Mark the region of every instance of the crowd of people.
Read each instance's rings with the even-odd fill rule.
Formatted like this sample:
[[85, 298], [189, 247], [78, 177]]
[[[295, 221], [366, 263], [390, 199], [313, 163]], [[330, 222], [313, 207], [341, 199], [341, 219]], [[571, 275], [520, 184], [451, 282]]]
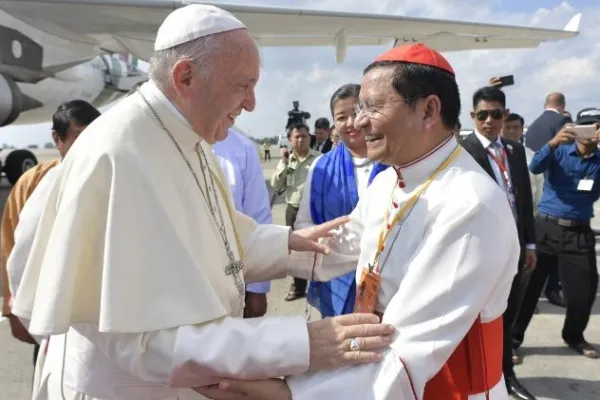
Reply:
[[[461, 102], [454, 69], [442, 55], [422, 44], [402, 45], [382, 54], [366, 67], [360, 83], [347, 83], [331, 94], [331, 118], [316, 119], [313, 135], [303, 122], [288, 127], [289, 149], [284, 149], [270, 182], [274, 190], [285, 190], [286, 226], [274, 225], [258, 153], [249, 139], [231, 129], [238, 114], [255, 109], [254, 88], [259, 78], [260, 56], [245, 26], [234, 16], [214, 6], [192, 5], [171, 12], [158, 31], [148, 80], [103, 115], [80, 99], [60, 106], [53, 118], [53, 137], [61, 155], [60, 161], [39, 165], [22, 176], [12, 190], [4, 210], [1, 239], [5, 313], [15, 338], [35, 345], [33, 400], [119, 399], [312, 400], [329, 399], [392, 400], [506, 399], [509, 394], [524, 400], [536, 399], [518, 379], [513, 365], [523, 363], [519, 350], [544, 287], [549, 300], [566, 308], [562, 337], [569, 348], [586, 357], [597, 358], [597, 349], [584, 338], [598, 284], [594, 234], [590, 225], [594, 204], [600, 196], [600, 109], [586, 108], [577, 113], [574, 123], [565, 111], [565, 95], [549, 93], [543, 114], [524, 133], [524, 119], [508, 110], [510, 101], [494, 79], [473, 94], [470, 114], [475, 128], [471, 135], [458, 136]], [[265, 317], [270, 280], [294, 277], [286, 301], [304, 298], [325, 318], [307, 323], [302, 316]], [[595, 136], [582, 138], [574, 125], [595, 125]]]

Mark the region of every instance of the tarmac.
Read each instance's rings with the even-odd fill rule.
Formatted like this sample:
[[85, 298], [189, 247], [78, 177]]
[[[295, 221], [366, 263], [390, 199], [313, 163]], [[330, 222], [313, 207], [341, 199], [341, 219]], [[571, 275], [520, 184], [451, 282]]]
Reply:
[[[564, 318], [564, 309], [550, 304], [545, 299], [541, 299], [539, 305], [539, 314], [535, 315], [529, 328], [522, 350], [524, 358], [523, 364], [515, 367], [516, 372], [522, 383], [540, 400], [600, 400], [600, 359], [588, 359], [575, 353], [564, 345], [560, 335]], [[32, 363], [32, 346], [21, 343], [12, 338], [7, 321], [0, 321], [0, 400], [22, 400], [29, 399], [33, 372]], [[288, 302], [283, 299], [289, 288], [290, 278], [273, 281], [271, 291], [268, 296], [268, 315], [303, 315], [315, 319], [319, 318], [318, 313], [308, 307], [304, 299]], [[600, 347], [600, 298], [595, 303], [592, 317], [585, 333], [588, 341]], [[285, 205], [282, 197], [277, 197], [273, 205], [273, 222], [283, 224]], [[275, 168], [278, 157], [278, 151], [274, 146], [271, 152], [274, 160], [263, 163], [264, 174], [267, 184]], [[0, 188], [0, 203], [2, 207], [10, 189], [5, 181]], [[600, 206], [598, 206], [593, 224], [595, 228], [600, 227]], [[46, 152], [41, 159], [52, 158], [52, 152]]]

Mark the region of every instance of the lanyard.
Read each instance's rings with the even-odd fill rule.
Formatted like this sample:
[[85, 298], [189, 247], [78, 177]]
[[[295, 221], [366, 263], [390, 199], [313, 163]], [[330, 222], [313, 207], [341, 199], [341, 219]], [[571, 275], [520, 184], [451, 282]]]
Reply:
[[383, 266], [378, 265], [380, 257], [383, 252], [385, 243], [394, 227], [402, 220], [404, 220], [407, 211], [411, 210], [422, 194], [434, 180], [437, 175], [449, 166], [452, 161], [456, 158], [462, 149], [462, 146], [457, 146], [453, 151], [428, 178], [403, 205], [394, 217], [392, 221], [388, 223], [391, 209], [396, 208], [393, 196], [395, 189], [395, 185], [392, 190], [390, 198], [391, 207], [388, 207], [380, 232], [377, 251], [373, 264], [369, 265], [369, 269], [371, 272], [374, 268], [377, 273], [381, 273]]
[[505, 150], [501, 147], [500, 151], [502, 158], [496, 156], [492, 150], [488, 148], [488, 152], [500, 170], [503, 179], [508, 189], [508, 190], [512, 191], [512, 184], [506, 167], [507, 163], [507, 159]]

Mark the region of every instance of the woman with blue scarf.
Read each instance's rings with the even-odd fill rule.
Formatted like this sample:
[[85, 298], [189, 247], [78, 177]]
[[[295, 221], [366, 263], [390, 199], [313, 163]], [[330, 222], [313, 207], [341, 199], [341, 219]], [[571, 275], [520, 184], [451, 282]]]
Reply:
[[[357, 204], [360, 196], [364, 194], [375, 176], [388, 167], [378, 163], [374, 163], [367, 159], [367, 152], [364, 134], [354, 128], [355, 110], [361, 86], [357, 84], [346, 84], [335, 91], [331, 99], [330, 104], [336, 132], [339, 136], [340, 143], [333, 150], [317, 159], [313, 164], [307, 178], [294, 229], [299, 229], [322, 223], [351, 213]], [[352, 272], [327, 282], [311, 281], [308, 292], [308, 302], [321, 312], [322, 318], [350, 313], [353, 311], [356, 292], [355, 272]]]

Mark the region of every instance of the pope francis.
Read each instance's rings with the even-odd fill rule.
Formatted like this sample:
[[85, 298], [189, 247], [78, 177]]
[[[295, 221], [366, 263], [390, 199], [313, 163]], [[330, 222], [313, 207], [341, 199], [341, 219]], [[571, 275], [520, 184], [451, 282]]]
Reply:
[[269, 280], [295, 274], [306, 275], [296, 251], [328, 252], [317, 240], [348, 220], [342, 218], [315, 228], [290, 233], [288, 228], [270, 225], [258, 226], [249, 218], [234, 211], [231, 196], [209, 145], [223, 139], [239, 114], [255, 108], [254, 88], [259, 76], [259, 51], [242, 23], [227, 12], [211, 6], [192, 5], [172, 12], [157, 32], [149, 82], [101, 116], [84, 131], [64, 159], [48, 194], [12, 310], [26, 323], [32, 334], [48, 338], [39, 383], [34, 389], [33, 399], [164, 400], [205, 398], [191, 388], [213, 384], [224, 378], [259, 379], [381, 360], [378, 350], [389, 345], [392, 326], [380, 323], [375, 315], [357, 314], [308, 323], [301, 317], [242, 319], [245, 281]]

